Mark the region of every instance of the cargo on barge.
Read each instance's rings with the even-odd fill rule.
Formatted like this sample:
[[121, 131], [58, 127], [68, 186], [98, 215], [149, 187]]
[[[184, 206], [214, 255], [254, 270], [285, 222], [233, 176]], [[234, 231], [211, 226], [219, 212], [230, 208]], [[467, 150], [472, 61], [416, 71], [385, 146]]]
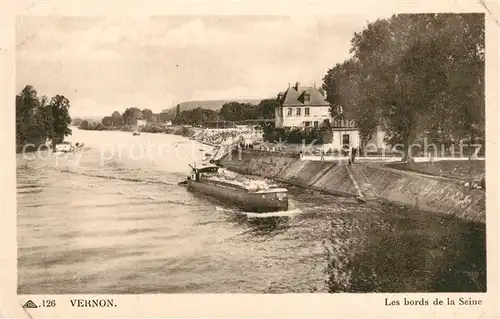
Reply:
[[182, 183], [187, 185], [189, 190], [207, 195], [222, 200], [247, 212], [264, 212], [283, 211], [288, 209], [288, 192], [286, 188], [282, 188], [273, 183], [270, 183], [264, 180], [256, 180], [240, 175], [231, 173], [221, 169], [216, 165], [208, 164], [197, 167], [190, 165], [191, 172], [186, 181]]

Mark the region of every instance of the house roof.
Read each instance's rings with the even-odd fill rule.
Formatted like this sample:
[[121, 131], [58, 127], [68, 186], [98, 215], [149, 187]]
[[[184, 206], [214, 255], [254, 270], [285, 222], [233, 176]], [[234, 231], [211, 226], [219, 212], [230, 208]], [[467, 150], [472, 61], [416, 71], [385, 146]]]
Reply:
[[[319, 90], [313, 87], [309, 86], [299, 86], [298, 90], [293, 86], [288, 88], [285, 92], [280, 92], [279, 97], [279, 102], [283, 107], [290, 106], [330, 106], [330, 104]], [[304, 98], [306, 94], [309, 94], [310, 100], [308, 101]]]

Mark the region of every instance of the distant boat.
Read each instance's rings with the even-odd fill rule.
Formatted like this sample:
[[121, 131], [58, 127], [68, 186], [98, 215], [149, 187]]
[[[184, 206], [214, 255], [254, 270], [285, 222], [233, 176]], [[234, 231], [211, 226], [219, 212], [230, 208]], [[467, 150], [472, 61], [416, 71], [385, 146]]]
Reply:
[[133, 134], [133, 136], [136, 136], [141, 134], [137, 131], [134, 131]]
[[262, 180], [254, 180], [241, 176], [237, 179], [226, 174], [220, 173], [218, 165], [206, 164], [199, 167], [190, 166], [191, 172], [186, 181], [180, 183], [188, 186], [188, 189], [216, 198], [223, 200], [247, 212], [265, 212], [282, 211], [288, 209], [288, 192], [286, 188], [280, 188], [274, 184], [270, 184]]

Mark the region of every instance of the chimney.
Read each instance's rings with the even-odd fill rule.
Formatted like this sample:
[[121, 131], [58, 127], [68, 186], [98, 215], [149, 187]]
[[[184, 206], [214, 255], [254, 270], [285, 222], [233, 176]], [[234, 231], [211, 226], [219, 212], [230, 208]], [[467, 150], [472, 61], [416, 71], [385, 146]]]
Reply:
[[295, 85], [295, 90], [297, 90], [298, 91], [300, 83], [297, 81]]

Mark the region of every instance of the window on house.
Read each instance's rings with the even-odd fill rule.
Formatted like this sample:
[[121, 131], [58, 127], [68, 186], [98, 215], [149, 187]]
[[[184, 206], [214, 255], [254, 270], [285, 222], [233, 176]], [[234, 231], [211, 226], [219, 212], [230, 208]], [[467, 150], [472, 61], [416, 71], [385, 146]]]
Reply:
[[304, 124], [305, 127], [310, 127], [311, 122], [307, 121], [305, 121]]
[[296, 111], [296, 116], [301, 116], [301, 108], [297, 108]]
[[305, 108], [304, 116], [305, 114], [305, 116], [309, 116], [310, 114], [310, 109], [309, 108]]
[[292, 116], [292, 108], [288, 108], [288, 111], [287, 116]]
[[310, 94], [306, 93], [305, 95], [304, 93], [304, 102], [309, 102], [310, 100]]
[[314, 121], [314, 126], [316, 129], [319, 125], [318, 121]]
[[350, 145], [349, 141], [350, 142], [349, 134], [343, 134], [342, 137], [342, 142], [343, 146], [345, 145], [349, 146]]

